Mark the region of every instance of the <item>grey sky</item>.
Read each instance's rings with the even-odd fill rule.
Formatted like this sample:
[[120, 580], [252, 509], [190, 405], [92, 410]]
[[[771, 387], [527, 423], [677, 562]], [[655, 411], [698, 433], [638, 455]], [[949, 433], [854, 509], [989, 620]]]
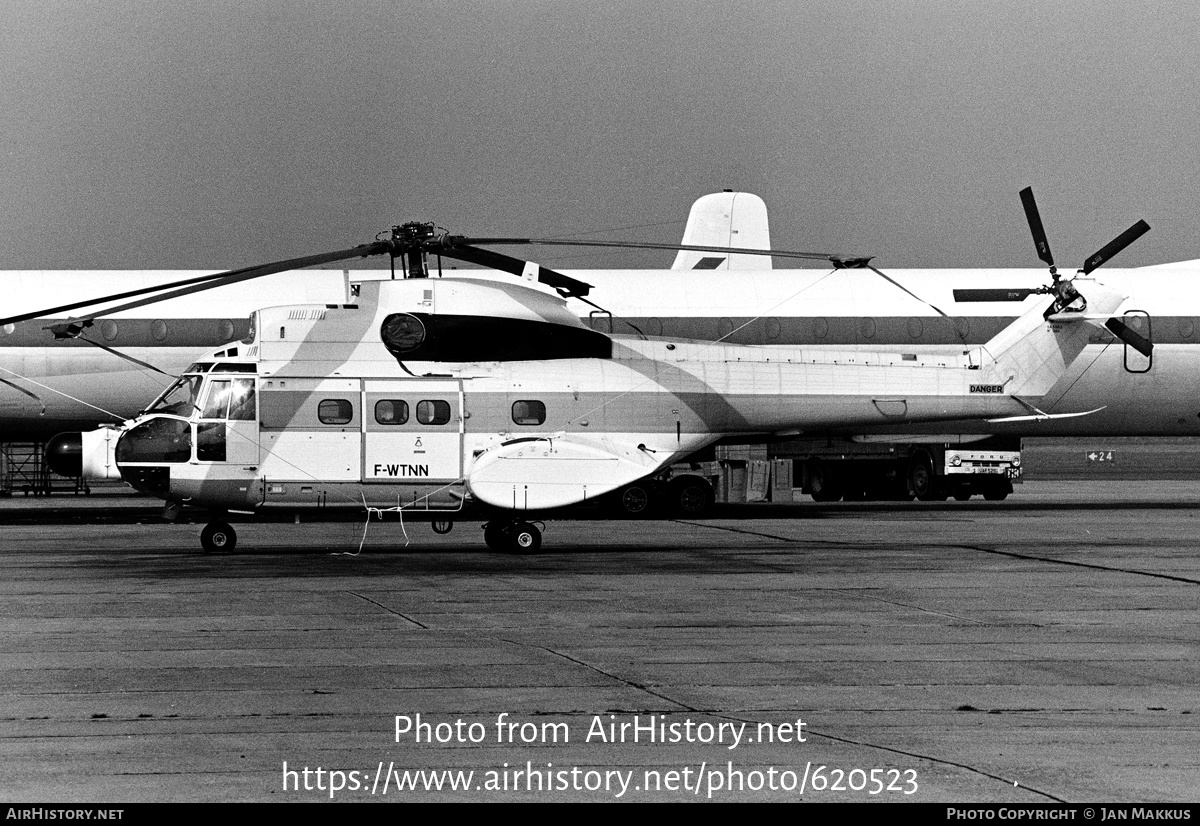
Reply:
[[[1141, 216], [1154, 228], [1113, 263], [1132, 266], [1200, 257], [1199, 7], [1190, 2], [787, 2], [608, 0], [601, 2], [132, 1], [5, 0], [0, 6], [1, 106], [0, 268], [222, 268], [317, 252], [368, 241], [395, 222], [428, 219], [463, 234], [559, 235], [611, 231], [609, 237], [677, 242], [692, 199], [725, 187], [755, 191], [768, 202], [776, 247], [872, 254], [881, 266], [1038, 266], [1016, 192], [1033, 184], [1057, 259], [1071, 267]], [[669, 266], [671, 253], [540, 252], [530, 256], [562, 268]]]

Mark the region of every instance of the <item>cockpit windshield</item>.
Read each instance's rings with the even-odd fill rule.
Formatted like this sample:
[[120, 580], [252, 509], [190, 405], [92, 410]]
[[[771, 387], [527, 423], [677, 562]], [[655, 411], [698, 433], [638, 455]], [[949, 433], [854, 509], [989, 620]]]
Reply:
[[195, 408], [199, 390], [204, 377], [197, 375], [184, 375], [168, 388], [145, 412], [169, 414], [184, 417], [189, 417]]

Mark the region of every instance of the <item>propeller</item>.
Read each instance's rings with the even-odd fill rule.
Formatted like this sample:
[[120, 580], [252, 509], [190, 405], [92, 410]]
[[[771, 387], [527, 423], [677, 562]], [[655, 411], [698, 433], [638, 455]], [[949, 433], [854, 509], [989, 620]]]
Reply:
[[1017, 302], [1024, 301], [1028, 296], [1042, 292], [1044, 288], [1009, 288], [975, 289], [953, 289], [953, 295], [956, 302]]
[[1151, 357], [1153, 345], [1150, 341], [1132, 329], [1122, 321], [1114, 317], [1109, 319], [1105, 323], [1105, 327], [1115, 335], [1145, 357]]
[[[988, 289], [963, 289], [954, 291], [955, 300], [964, 302], [983, 301], [1022, 301], [1030, 295], [1039, 294], [1054, 295], [1054, 300], [1043, 314], [1046, 318], [1065, 309], [1081, 297], [1070, 279], [1064, 279], [1059, 275], [1031, 187], [1026, 187], [1019, 193], [1038, 257], [1048, 266], [1052, 282], [1049, 286], [1034, 288]], [[1150, 229], [1145, 220], [1139, 220], [1107, 244], [1087, 258], [1076, 275], [1087, 275], [1108, 261]], [[1115, 336], [1148, 358], [1152, 351], [1152, 343], [1117, 318], [1110, 318], [1104, 325]]]
[[[1046, 235], [1032, 191], [1032, 187], [1027, 187], [1019, 192], [1039, 257], [1049, 267], [1051, 276], [1054, 282], [1058, 282], [1060, 278], [1051, 253]], [[1134, 224], [1087, 259], [1078, 273], [1087, 275], [1113, 257], [1150, 229], [1149, 225], [1142, 219]]]

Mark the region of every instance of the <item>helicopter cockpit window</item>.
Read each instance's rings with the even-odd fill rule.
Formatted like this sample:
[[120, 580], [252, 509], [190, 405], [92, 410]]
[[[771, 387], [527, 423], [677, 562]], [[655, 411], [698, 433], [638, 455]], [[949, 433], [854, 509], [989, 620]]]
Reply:
[[202, 377], [197, 375], [184, 375], [173, 384], [148, 408], [146, 412], [162, 413], [186, 417], [191, 415], [195, 406], [202, 381]]
[[255, 388], [253, 379], [224, 379], [210, 381], [201, 414], [202, 419], [253, 420], [255, 417]]
[[228, 410], [230, 391], [230, 382], [226, 380], [209, 382], [208, 391], [200, 416], [204, 419], [225, 419]]
[[544, 403], [536, 400], [524, 400], [514, 402], [512, 409], [512, 419], [515, 424], [531, 426], [544, 424], [546, 418], [546, 408]]
[[375, 407], [375, 419], [377, 423], [385, 425], [401, 425], [407, 423], [409, 416], [409, 409], [407, 403], [402, 400], [383, 399], [376, 402]]
[[448, 402], [441, 400], [423, 400], [417, 403], [416, 412], [416, 418], [422, 425], [441, 425], [449, 422], [451, 415], [451, 409]]
[[336, 399], [328, 399], [320, 402], [318, 406], [318, 419], [325, 424], [347, 424], [353, 419], [353, 406], [348, 400]]
[[253, 421], [256, 416], [255, 391], [255, 383], [253, 379], [234, 379], [230, 391], [230, 401], [228, 415], [229, 420]]
[[120, 437], [116, 450], [116, 460], [121, 463], [187, 463], [191, 457], [191, 424], [178, 419], [155, 417], [133, 427]]
[[253, 379], [223, 379], [210, 381], [201, 412], [201, 418], [208, 419], [253, 420], [255, 416], [255, 388]]

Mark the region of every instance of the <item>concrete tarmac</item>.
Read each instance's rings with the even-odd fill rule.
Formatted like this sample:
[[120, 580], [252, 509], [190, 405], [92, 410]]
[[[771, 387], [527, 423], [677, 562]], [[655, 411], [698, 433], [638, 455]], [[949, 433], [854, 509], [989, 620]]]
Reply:
[[461, 523], [443, 537], [418, 524], [347, 523], [239, 525], [238, 553], [213, 556], [199, 551], [199, 525], [142, 524], [110, 515], [138, 503], [76, 500], [96, 518], [23, 520], [19, 502], [7, 504], [0, 529], [0, 796], [5, 802], [530, 800], [1087, 803], [1194, 803], [1200, 783], [1200, 488], [1191, 482], [1029, 483], [1007, 502], [743, 508], [706, 521], [551, 522], [538, 556], [509, 556], [486, 551], [478, 522]]

